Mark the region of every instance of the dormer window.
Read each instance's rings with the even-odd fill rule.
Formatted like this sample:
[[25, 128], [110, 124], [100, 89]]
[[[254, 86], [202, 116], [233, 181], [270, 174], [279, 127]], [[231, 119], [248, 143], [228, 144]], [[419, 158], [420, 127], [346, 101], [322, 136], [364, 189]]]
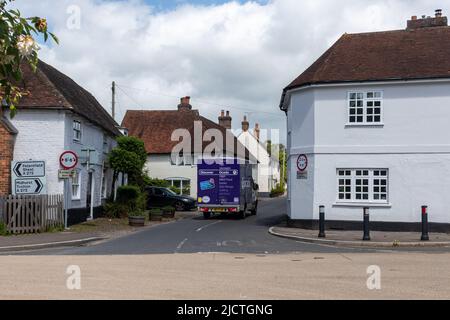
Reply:
[[348, 117], [349, 125], [377, 125], [382, 124], [382, 102], [383, 96], [381, 91], [372, 91], [368, 92], [350, 92], [348, 95], [348, 108], [349, 112]]

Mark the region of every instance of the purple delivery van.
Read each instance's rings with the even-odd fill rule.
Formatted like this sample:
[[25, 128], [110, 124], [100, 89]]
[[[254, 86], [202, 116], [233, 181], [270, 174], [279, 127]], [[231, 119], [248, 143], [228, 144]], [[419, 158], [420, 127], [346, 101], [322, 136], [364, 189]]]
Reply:
[[199, 211], [203, 213], [205, 219], [209, 219], [213, 213], [228, 214], [235, 214], [244, 219], [248, 213], [256, 216], [258, 203], [257, 194], [259, 188], [254, 179], [255, 166], [248, 163], [242, 164], [236, 159], [227, 159], [200, 159], [197, 166], [198, 170], [198, 203]]

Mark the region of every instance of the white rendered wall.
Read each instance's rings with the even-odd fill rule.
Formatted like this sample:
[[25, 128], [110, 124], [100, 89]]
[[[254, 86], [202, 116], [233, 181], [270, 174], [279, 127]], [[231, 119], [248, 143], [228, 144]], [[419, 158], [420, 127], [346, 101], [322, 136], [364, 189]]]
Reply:
[[18, 131], [14, 149], [14, 161], [26, 161], [30, 160], [41, 161], [46, 161], [47, 194], [63, 194], [63, 183], [58, 179], [59, 159], [59, 154], [64, 151], [64, 136], [65, 113], [61, 111], [51, 110], [31, 110], [21, 109], [11, 121]]
[[257, 181], [259, 188], [259, 192], [265, 193], [269, 193], [275, 186], [274, 184], [278, 183], [280, 179], [279, 163], [275, 160], [271, 159], [267, 151], [261, 143], [256, 139], [254, 135], [247, 131], [241, 133], [238, 137], [239, 142], [245, 146], [249, 151], [258, 161], [257, 172], [258, 170]]
[[[116, 144], [114, 137], [108, 135], [108, 147], [105, 151], [103, 145], [104, 130], [85, 119], [74, 114], [68, 113], [66, 117], [65, 128], [65, 150], [73, 151], [78, 154], [80, 161], [77, 167], [81, 174], [81, 196], [79, 200], [72, 200], [71, 208], [85, 208], [87, 203], [88, 173], [86, 159], [88, 153], [81, 151], [88, 148], [95, 150], [97, 156], [91, 155], [92, 158], [97, 160], [89, 165], [90, 169], [93, 173], [94, 187], [94, 192], [92, 196], [94, 207], [101, 206], [104, 199], [101, 194], [102, 182], [102, 176], [103, 164], [109, 152]], [[80, 120], [82, 129], [82, 138], [80, 142], [74, 141], [73, 136], [73, 120]], [[108, 190], [107, 194], [109, 195], [111, 191], [112, 181], [112, 170], [108, 170], [106, 181], [108, 185]], [[71, 189], [69, 194], [72, 194]]]
[[[293, 93], [288, 114], [288, 148], [290, 155], [289, 168], [289, 214], [292, 219], [318, 219], [318, 205], [327, 205], [327, 218], [334, 220], [361, 220], [361, 207], [343, 206], [336, 205], [337, 189], [336, 168], [389, 168], [389, 204], [383, 207], [372, 206], [371, 218], [375, 221], [400, 222], [420, 222], [420, 205], [428, 205], [430, 209], [430, 220], [434, 222], [450, 222], [450, 166], [450, 126], [447, 121], [450, 117], [450, 83], [446, 82], [421, 83], [339, 86], [308, 89]], [[377, 90], [383, 92], [383, 126], [347, 126], [348, 118], [347, 94], [351, 91], [372, 91]], [[309, 158], [308, 180], [297, 180], [296, 158], [300, 154], [307, 154]]]
[[170, 178], [176, 178], [191, 179], [191, 196], [195, 198], [197, 195], [197, 165], [180, 166], [172, 165], [171, 163], [170, 154], [153, 154], [148, 156], [146, 165], [146, 169], [150, 177], [164, 180]]

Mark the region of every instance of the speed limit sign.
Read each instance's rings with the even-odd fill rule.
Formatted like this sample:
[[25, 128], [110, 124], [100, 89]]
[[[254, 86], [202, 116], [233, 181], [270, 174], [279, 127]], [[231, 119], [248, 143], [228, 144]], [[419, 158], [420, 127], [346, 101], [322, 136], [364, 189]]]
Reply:
[[60, 163], [61, 167], [65, 169], [65, 170], [69, 170], [73, 169], [77, 166], [78, 162], [78, 157], [76, 153], [72, 151], [66, 151], [60, 155]]
[[297, 160], [297, 167], [300, 172], [305, 172], [308, 166], [308, 157], [305, 155], [303, 154], [299, 156]]

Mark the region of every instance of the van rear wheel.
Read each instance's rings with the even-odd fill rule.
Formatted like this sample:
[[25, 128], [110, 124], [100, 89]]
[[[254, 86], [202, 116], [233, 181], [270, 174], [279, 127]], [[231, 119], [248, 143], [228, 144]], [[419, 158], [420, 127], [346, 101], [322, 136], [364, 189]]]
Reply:
[[246, 219], [246, 212], [245, 210], [238, 213], [238, 218], [243, 220]]
[[211, 218], [211, 213], [209, 212], [205, 212], [204, 214], [203, 212], [204, 219], [207, 220]]

